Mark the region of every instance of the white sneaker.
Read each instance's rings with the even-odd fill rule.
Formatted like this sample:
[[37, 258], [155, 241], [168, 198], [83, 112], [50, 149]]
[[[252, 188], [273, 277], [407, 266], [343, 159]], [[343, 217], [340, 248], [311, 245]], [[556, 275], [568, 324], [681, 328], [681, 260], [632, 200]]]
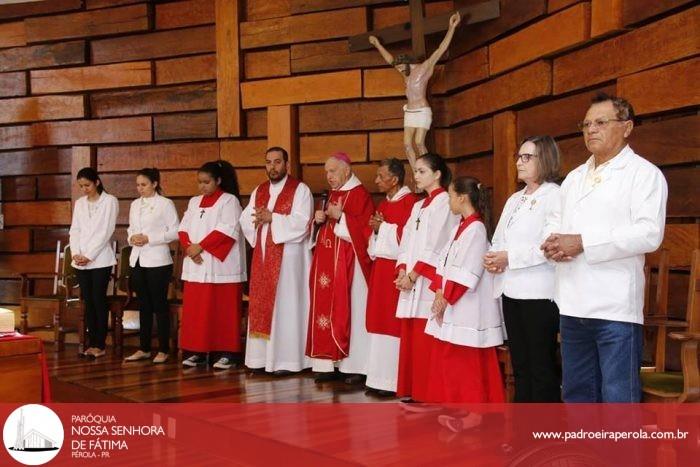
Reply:
[[186, 359], [182, 362], [183, 366], [191, 367], [195, 367], [206, 364], [206, 360], [204, 357], [197, 355], [193, 355]]
[[150, 352], [144, 352], [140, 350], [138, 350], [131, 355], [125, 358], [125, 361], [130, 362], [148, 359], [152, 356]]
[[217, 369], [221, 369], [223, 370], [231, 368], [233, 364], [229, 358], [225, 357], [221, 357], [213, 366], [213, 368]]

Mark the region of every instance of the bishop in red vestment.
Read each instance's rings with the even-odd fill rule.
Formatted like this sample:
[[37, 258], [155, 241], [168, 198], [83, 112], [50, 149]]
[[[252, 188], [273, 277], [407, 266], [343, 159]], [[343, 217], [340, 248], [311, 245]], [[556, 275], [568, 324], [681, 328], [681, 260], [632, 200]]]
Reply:
[[371, 196], [351, 170], [349, 157], [344, 153], [336, 153], [327, 160], [325, 167], [327, 180], [331, 189], [324, 210], [315, 211], [315, 223], [321, 226], [317, 235], [310, 276], [310, 307], [306, 354], [313, 359], [313, 370], [319, 373], [334, 373], [334, 362], [338, 362], [339, 370], [343, 373], [355, 375], [367, 375], [368, 334], [365, 325], [366, 298], [371, 266], [371, 260], [367, 254], [369, 220], [375, 210]]

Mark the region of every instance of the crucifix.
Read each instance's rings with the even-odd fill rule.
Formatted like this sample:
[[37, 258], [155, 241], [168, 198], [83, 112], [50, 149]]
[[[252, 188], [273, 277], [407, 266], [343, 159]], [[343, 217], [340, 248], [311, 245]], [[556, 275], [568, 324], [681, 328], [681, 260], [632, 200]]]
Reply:
[[[428, 83], [433, 73], [435, 65], [448, 48], [457, 27], [460, 23], [473, 24], [496, 18], [500, 15], [500, 0], [491, 0], [461, 8], [453, 13], [427, 18], [423, 16], [423, 0], [409, 0], [410, 23], [401, 24], [355, 36], [349, 38], [349, 48], [351, 52], [365, 50], [375, 47], [386, 61], [403, 75], [406, 86], [407, 103], [404, 107], [404, 130], [403, 141], [408, 161], [413, 169], [416, 158], [428, 152], [425, 143], [426, 136], [432, 122], [432, 111], [428, 102]], [[426, 58], [425, 35], [447, 30], [446, 34], [438, 49]], [[395, 57], [385, 49], [384, 45], [403, 41], [411, 38], [412, 55], [400, 55]]]
[[200, 219], [202, 218], [206, 211], [203, 208], [200, 212]]

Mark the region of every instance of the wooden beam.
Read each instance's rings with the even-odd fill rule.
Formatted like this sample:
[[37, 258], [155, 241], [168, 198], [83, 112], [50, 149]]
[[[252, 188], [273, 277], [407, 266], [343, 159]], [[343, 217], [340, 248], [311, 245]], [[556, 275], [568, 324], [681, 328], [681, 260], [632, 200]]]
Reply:
[[157, 167], [161, 169], [196, 169], [208, 161], [219, 159], [219, 141], [214, 142], [178, 143], [117, 146], [101, 147], [97, 148], [97, 167], [100, 172], [106, 171], [110, 172], [136, 170], [145, 167]]
[[366, 133], [349, 133], [351, 134], [329, 135], [322, 135], [304, 136], [300, 138], [300, 159], [303, 164], [316, 163], [325, 163], [331, 153], [338, 151], [346, 152], [350, 158], [352, 162], [367, 162], [367, 148], [368, 138]]
[[[378, 37], [384, 45], [396, 43], [410, 39], [412, 36], [410, 23], [405, 23], [386, 28], [377, 30], [353, 36], [348, 39], [349, 49], [352, 52], [368, 50], [372, 47], [367, 40], [370, 35]], [[500, 7], [499, 0], [490, 0], [471, 6], [464, 7], [457, 10], [461, 13], [463, 19], [461, 23], [461, 27], [486, 21], [493, 19], [498, 18], [500, 14]], [[424, 35], [429, 35], [447, 30], [451, 13], [427, 18], [424, 21]]]
[[144, 31], [148, 29], [149, 25], [147, 5], [142, 4], [122, 7], [73, 13], [55, 16], [48, 16], [25, 19], [28, 42], [40, 42], [72, 38], [102, 36], [129, 32]]
[[[70, 225], [71, 221], [71, 201], [28, 201], [26, 202], [3, 203], [3, 211], [5, 219], [5, 226], [53, 225]], [[4, 263], [6, 258], [4, 257], [0, 264]]]
[[402, 107], [405, 100], [363, 100], [359, 101], [302, 105], [299, 110], [299, 123], [301, 133], [341, 132], [356, 130], [367, 130], [398, 129], [403, 128], [403, 114]]
[[697, 39], [697, 32], [700, 27], [700, 5], [649, 24], [627, 33], [570, 53], [555, 59], [553, 63], [553, 92], [558, 94], [590, 86], [697, 54], [700, 50], [700, 43]]
[[153, 87], [145, 89], [95, 93], [92, 94], [90, 100], [93, 117], [102, 117], [189, 111], [215, 109], [217, 105], [217, 92], [215, 83], [201, 83], [199, 84], [189, 84], [170, 87]]
[[203, 139], [216, 138], [217, 120], [217, 114], [213, 111], [208, 112], [190, 113], [180, 113], [165, 115], [157, 115], [153, 117], [154, 133], [154, 140], [159, 141], [179, 139]]
[[268, 145], [267, 140], [263, 139], [252, 139], [248, 140], [235, 140], [221, 141], [220, 146], [219, 157], [224, 160], [228, 161], [236, 167], [261, 167], [265, 165], [264, 155]]
[[241, 103], [240, 87], [241, 77], [241, 58], [239, 54], [239, 0], [216, 0], [215, 8], [216, 18], [217, 95], [217, 108], [218, 112], [217, 133], [218, 137], [232, 137], [241, 136], [242, 132]]
[[86, 46], [84, 41], [74, 41], [50, 44], [13, 48], [0, 50], [0, 72], [69, 65], [84, 64], [86, 60]]
[[108, 143], [131, 142], [152, 141], [151, 117], [131, 117], [129, 118], [97, 119], [93, 120], [79, 120], [55, 122], [36, 123], [31, 126], [31, 133], [33, 145], [38, 146], [63, 145], [75, 145]]
[[561, 51], [575, 46], [588, 40], [591, 34], [590, 5], [586, 3], [582, 3], [550, 16], [530, 26], [491, 44], [489, 48], [489, 67], [491, 76], [523, 64]]
[[96, 161], [94, 148], [87, 146], [75, 146], [72, 148], [71, 159], [71, 173], [70, 178], [72, 182], [71, 185], [71, 204], [74, 205], [78, 198], [84, 195], [77, 184], [77, 174], [82, 168], [87, 167], [96, 168]]
[[6, 229], [0, 230], [0, 252], [29, 252], [31, 247], [31, 233], [30, 229], [22, 228], [24, 229]]
[[280, 76], [287, 76], [291, 74], [290, 63], [290, 48], [283, 48], [281, 49], [249, 52], [245, 53], [244, 60], [244, 73], [246, 79], [251, 79], [266, 78]]
[[295, 177], [299, 177], [300, 173], [299, 143], [298, 138], [298, 123], [297, 110], [296, 106], [290, 105], [268, 106], [267, 116], [268, 128], [267, 143], [268, 147], [276, 146], [281, 147], [287, 150], [289, 154], [289, 160], [290, 174]]
[[423, 0], [409, 0], [409, 6], [411, 29], [411, 40], [413, 56], [420, 59], [426, 58], [426, 54], [424, 30], [424, 15]]
[[215, 0], [188, 0], [176, 2], [156, 5], [155, 10], [155, 23], [156, 29], [166, 29], [215, 23]]
[[20, 71], [18, 72], [4, 73], [0, 73], [0, 97], [7, 97], [22, 96], [26, 95], [28, 91], [27, 86], [27, 77], [26, 72]]
[[517, 181], [517, 173], [513, 156], [518, 149], [517, 132], [517, 114], [512, 111], [506, 111], [495, 115], [493, 119], [493, 219], [498, 219], [507, 199], [515, 192]]
[[592, 0], [591, 5], [591, 31], [590, 36], [594, 38], [608, 35], [623, 29], [623, 6], [624, 0]]
[[243, 22], [240, 26], [240, 38], [241, 48], [246, 49], [294, 43], [315, 41], [349, 36], [367, 31], [367, 12], [365, 7], [282, 17], [257, 21]]
[[0, 164], [3, 176], [34, 175], [41, 174], [64, 173], [70, 173], [70, 149], [46, 148], [7, 152], [0, 152]]
[[0, 108], [0, 124], [78, 118], [85, 117], [85, 107], [84, 96], [80, 95], [69, 95], [65, 96], [41, 96], [4, 99]]
[[201, 26], [189, 28], [163, 31], [144, 34], [137, 34], [114, 38], [96, 40], [91, 42], [92, 59], [94, 64], [99, 64], [168, 57], [192, 54], [214, 52], [216, 48], [215, 31], [215, 26]]
[[155, 62], [156, 72], [156, 84], [159, 85], [216, 80], [216, 67], [217, 59], [215, 54], [205, 54], [181, 58], [177, 58], [164, 60], [159, 60]]
[[362, 76], [360, 70], [351, 70], [328, 73], [251, 81], [241, 84], [242, 103], [244, 109], [313, 102], [331, 101], [335, 100], [357, 98], [362, 96]]
[[28, 2], [0, 5], [0, 19], [20, 17], [25, 17], [65, 11], [76, 10], [82, 8], [82, 0], [53, 0], [49, 1]]
[[695, 0], [627, 0], [623, 2], [623, 25], [627, 27], [631, 25], [645, 20], [654, 16], [659, 15], [674, 8], [691, 3]]
[[[698, 76], [700, 76], [700, 59], [698, 57], [645, 71], [620, 78], [617, 83], [619, 94], [629, 100], [633, 104], [636, 115], [640, 115], [700, 105], [700, 87], [698, 87]], [[672, 86], [660, 85], [660, 83], [672, 83]]]
[[0, 24], [0, 48], [24, 46], [27, 42], [25, 24], [24, 20], [16, 22]]
[[40, 94], [128, 87], [151, 85], [151, 62], [145, 61], [114, 64], [46, 70], [34, 70], [30, 71], [31, 88], [33, 93]]

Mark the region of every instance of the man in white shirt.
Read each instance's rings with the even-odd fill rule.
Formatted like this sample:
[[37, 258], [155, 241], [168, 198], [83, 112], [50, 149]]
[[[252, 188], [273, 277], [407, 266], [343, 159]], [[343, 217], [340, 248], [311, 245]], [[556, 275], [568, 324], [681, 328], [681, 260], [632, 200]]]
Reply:
[[251, 196], [249, 204], [241, 214], [240, 223], [243, 232], [253, 251], [251, 268], [248, 330], [245, 359], [246, 366], [252, 369], [283, 375], [300, 371], [310, 366], [310, 361], [304, 356], [306, 340], [309, 300], [308, 282], [311, 259], [309, 248], [310, 223], [313, 212], [313, 198], [309, 187], [288, 175], [288, 152], [279, 146], [268, 149], [265, 156], [266, 172], [269, 180], [256, 187]]
[[640, 368], [641, 364], [644, 287], [644, 255], [657, 249], [663, 238], [668, 190], [664, 176], [658, 168], [635, 153], [627, 144], [627, 139], [632, 131], [634, 115], [632, 106], [625, 99], [599, 94], [593, 101], [581, 125], [586, 146], [592, 155], [587, 162], [572, 171], [563, 182], [561, 189], [561, 210], [548, 216], [546, 231], [553, 232], [541, 246], [547, 258], [557, 262], [555, 300], [560, 310], [561, 349], [563, 366], [563, 401], [568, 402], [638, 402], [641, 397]]

